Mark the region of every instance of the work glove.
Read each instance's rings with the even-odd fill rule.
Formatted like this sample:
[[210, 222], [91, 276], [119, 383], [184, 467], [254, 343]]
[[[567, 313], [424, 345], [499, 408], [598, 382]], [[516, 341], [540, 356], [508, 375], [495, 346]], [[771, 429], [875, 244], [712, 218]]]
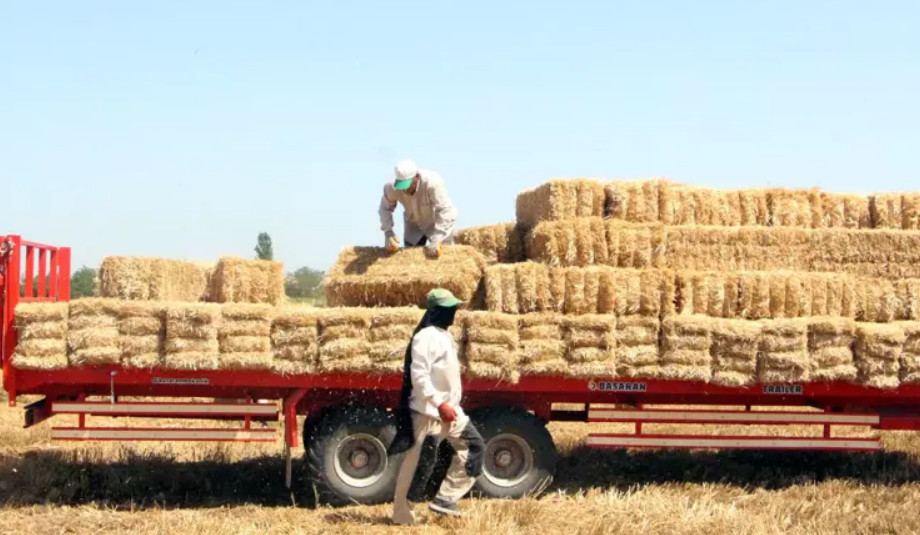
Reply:
[[385, 233], [385, 247], [388, 253], [393, 253], [398, 252], [400, 248], [400, 241], [392, 231]]
[[432, 241], [425, 247], [426, 255], [431, 258], [440, 258], [442, 254], [442, 247], [441, 243], [436, 241]]
[[438, 406], [438, 410], [440, 418], [443, 422], [449, 423], [454, 422], [457, 418], [457, 413], [450, 405], [445, 402]]

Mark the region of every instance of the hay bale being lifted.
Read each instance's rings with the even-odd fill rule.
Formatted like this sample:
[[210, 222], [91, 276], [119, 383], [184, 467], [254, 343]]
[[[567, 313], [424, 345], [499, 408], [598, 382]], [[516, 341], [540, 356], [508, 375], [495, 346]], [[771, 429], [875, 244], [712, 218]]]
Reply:
[[459, 299], [468, 304], [473, 300], [482, 278], [485, 262], [481, 254], [469, 246], [446, 246], [440, 259], [427, 258], [423, 248], [407, 248], [391, 255], [381, 248], [365, 247], [352, 247], [344, 250], [324, 281], [325, 295], [330, 306], [363, 307], [399, 307], [424, 305], [428, 291], [440, 287], [448, 289]]
[[605, 194], [603, 183], [588, 179], [561, 179], [548, 182], [536, 188], [522, 192], [517, 196], [516, 207], [517, 222], [525, 228], [529, 229], [544, 221], [553, 221], [584, 217], [600, 217], [604, 215]]
[[59, 303], [21, 303], [16, 306], [14, 315], [18, 341], [11, 362], [12, 366], [19, 369], [48, 370], [62, 369], [68, 367], [67, 350], [67, 334], [68, 302]]
[[763, 325], [754, 321], [731, 319], [723, 319], [711, 321], [711, 351], [713, 376], [712, 382], [723, 386], [738, 387], [750, 385], [756, 381], [758, 348]]
[[190, 302], [200, 301], [207, 298], [210, 292], [210, 280], [214, 267], [213, 263], [154, 258], [111, 256], [103, 259], [98, 272], [98, 291], [100, 296], [128, 300], [144, 300]]
[[69, 362], [74, 366], [117, 364], [121, 362], [121, 350], [119, 344], [119, 332], [118, 328], [119, 306], [122, 302], [114, 299], [98, 298], [85, 298], [72, 301], [69, 308], [68, 333]]
[[221, 306], [216, 304], [201, 303], [193, 304], [168, 304], [166, 310], [166, 332], [165, 353], [163, 364], [164, 368], [182, 370], [216, 370], [220, 368], [218, 333], [218, 326], [221, 316]]
[[521, 373], [525, 375], [565, 375], [570, 368], [565, 358], [566, 352], [566, 345], [564, 335], [564, 321], [562, 315], [547, 313], [521, 315], [519, 328]]
[[812, 364], [811, 379], [815, 381], [855, 381], [857, 377], [857, 369], [854, 363], [853, 348], [856, 324], [854, 320], [847, 318], [809, 317], [808, 334], [808, 343], [810, 356]]
[[855, 364], [858, 371], [858, 380], [862, 385], [883, 389], [893, 389], [898, 387], [900, 383], [900, 359], [906, 336], [903, 326], [896, 324], [858, 323], [856, 329], [856, 341], [854, 347], [854, 354]]
[[616, 372], [616, 339], [617, 316], [609, 315], [600, 315], [567, 316], [564, 320], [565, 340], [567, 349], [565, 357], [568, 362], [567, 374], [579, 377], [615, 376]]
[[217, 264], [212, 279], [211, 301], [222, 303], [262, 303], [277, 304], [284, 299], [284, 284], [283, 263], [264, 260], [250, 260], [233, 257], [222, 257]]
[[517, 382], [520, 377], [520, 368], [519, 325], [517, 316], [488, 312], [471, 312], [463, 315], [461, 322], [463, 332], [462, 336], [466, 343], [464, 354], [470, 373], [475, 376], [512, 382]]
[[457, 244], [470, 246], [480, 252], [488, 263], [516, 263], [524, 260], [523, 239], [523, 231], [514, 223], [501, 224], [463, 229], [457, 231], [455, 238]]
[[660, 323], [658, 317], [632, 316], [617, 317], [616, 326], [616, 367], [618, 375], [630, 378], [655, 378], [660, 375], [659, 358], [659, 345]]
[[149, 302], [135, 301], [122, 303], [119, 307], [117, 325], [122, 364], [127, 367], [146, 368], [152, 368], [162, 365], [162, 358], [165, 348], [165, 305], [160, 302]]
[[254, 369], [267, 370], [272, 368], [273, 363], [271, 343], [271, 324], [274, 308], [269, 304], [229, 303], [221, 306], [221, 319], [218, 330], [221, 369]]
[[272, 368], [274, 372], [284, 375], [298, 375], [311, 373], [317, 368], [319, 355], [318, 328], [319, 318], [323, 309], [305, 306], [283, 306], [277, 308], [271, 323], [271, 344], [273, 356]]
[[791, 383], [806, 382], [810, 379], [811, 363], [808, 350], [808, 320], [800, 319], [776, 319], [762, 321], [763, 328], [760, 343], [760, 349], [761, 359], [759, 363], [758, 378], [762, 383]]
[[712, 365], [710, 352], [711, 340], [711, 318], [704, 316], [695, 315], [691, 316], [676, 316], [665, 318], [662, 322], [661, 351], [659, 361], [661, 367], [659, 377], [666, 379], [708, 382], [712, 379]]

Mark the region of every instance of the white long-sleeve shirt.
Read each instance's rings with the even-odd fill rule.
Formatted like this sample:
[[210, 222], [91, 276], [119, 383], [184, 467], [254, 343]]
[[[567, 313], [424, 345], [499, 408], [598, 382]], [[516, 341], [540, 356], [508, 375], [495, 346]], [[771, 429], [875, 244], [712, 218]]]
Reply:
[[398, 204], [402, 204], [404, 211], [404, 240], [407, 245], [415, 245], [425, 236], [430, 242], [449, 243], [453, 235], [457, 217], [457, 210], [449, 198], [446, 186], [439, 174], [429, 170], [419, 170], [420, 180], [416, 191], [412, 196], [406, 191], [397, 191], [391, 181], [385, 185], [379, 209], [381, 228], [385, 233], [393, 230], [394, 226], [393, 214]]
[[460, 403], [462, 397], [461, 370], [454, 339], [449, 332], [438, 327], [430, 326], [420, 331], [414, 336], [412, 344], [412, 363], [410, 369], [412, 384], [412, 392], [410, 398], [410, 410], [436, 418], [440, 418], [438, 408], [445, 401], [457, 412], [458, 416], [463, 414]]

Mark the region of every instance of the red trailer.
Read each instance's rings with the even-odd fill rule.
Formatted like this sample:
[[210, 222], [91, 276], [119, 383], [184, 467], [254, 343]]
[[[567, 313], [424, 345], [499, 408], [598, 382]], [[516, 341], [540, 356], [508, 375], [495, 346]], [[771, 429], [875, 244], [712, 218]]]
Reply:
[[[33, 426], [56, 415], [71, 415], [68, 425], [51, 428], [52, 439], [76, 441], [277, 441], [277, 430], [253, 422], [279, 421], [283, 427], [283, 444], [288, 456], [287, 482], [291, 484], [290, 451], [303, 439], [312, 483], [330, 501], [373, 503], [391, 500], [399, 462], [386, 456], [386, 448], [395, 431], [391, 410], [397, 402], [401, 379], [400, 375], [322, 374], [283, 376], [264, 371], [189, 371], [128, 369], [115, 366], [82, 367], [51, 371], [18, 370], [9, 363], [16, 346], [15, 306], [24, 301], [68, 301], [69, 295], [70, 249], [23, 241], [19, 236], [0, 237], [0, 269], [2, 314], [0, 355], [4, 386], [13, 407], [18, 395], [40, 395], [44, 398], [25, 407], [25, 427]], [[881, 390], [844, 383], [815, 383], [753, 386], [734, 388], [696, 382], [524, 376], [517, 385], [480, 379], [466, 380], [464, 404], [486, 440], [485, 468], [476, 488], [486, 496], [519, 497], [543, 490], [554, 476], [556, 449], [545, 424], [555, 421], [634, 423], [633, 434], [589, 434], [586, 445], [599, 448], [687, 448], [872, 451], [880, 448], [879, 439], [833, 437], [833, 426], [859, 426], [880, 430], [920, 430], [920, 387], [906, 385], [894, 390]], [[816, 425], [825, 431], [821, 437], [780, 436], [659, 435], [643, 433], [643, 423], [774, 425]], [[178, 428], [155, 427], [93, 427], [86, 424], [86, 415], [115, 417], [182, 418], [239, 421], [236, 427]], [[578, 404], [582, 410], [553, 410], [554, 404]], [[706, 406], [738, 406], [738, 410], [699, 409]], [[297, 415], [307, 415], [302, 432], [298, 430]], [[657, 408], [653, 405], [695, 406], [687, 409]], [[210, 398], [221, 402], [183, 401], [191, 398]], [[757, 407], [789, 407], [785, 410], [752, 410]], [[178, 401], [134, 401], [145, 397]], [[802, 406], [819, 410], [803, 413]]]

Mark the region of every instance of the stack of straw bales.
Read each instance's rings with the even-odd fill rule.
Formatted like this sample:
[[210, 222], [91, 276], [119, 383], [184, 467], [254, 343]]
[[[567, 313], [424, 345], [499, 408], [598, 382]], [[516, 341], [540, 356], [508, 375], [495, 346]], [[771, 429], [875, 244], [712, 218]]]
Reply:
[[363, 307], [395, 307], [423, 305], [429, 290], [438, 287], [446, 288], [466, 303], [470, 303], [474, 298], [479, 287], [486, 261], [474, 248], [466, 246], [450, 246], [444, 248], [440, 259], [429, 259], [422, 248], [407, 248], [391, 255], [381, 248], [365, 247], [348, 248], [342, 252], [324, 282], [326, 299], [330, 306]]
[[606, 223], [605, 229], [607, 244], [607, 263], [612, 266], [624, 268], [635, 268], [640, 269], [663, 266], [663, 256], [666, 250], [666, 240], [665, 227], [655, 224], [647, 225], [623, 223], [615, 220], [611, 220]]
[[18, 369], [51, 370], [61, 369], [68, 367], [67, 350], [67, 320], [69, 312], [68, 303], [20, 303], [15, 310], [15, 323], [18, 341], [12, 360], [12, 365]]
[[778, 319], [762, 321], [763, 329], [760, 341], [760, 358], [758, 374], [759, 380], [764, 383], [795, 383], [809, 381], [811, 366], [808, 349], [808, 320], [800, 319]]
[[806, 190], [792, 190], [778, 188], [769, 190], [767, 199], [770, 216], [770, 225], [778, 227], [801, 227], [810, 228], [821, 227], [823, 215], [820, 192], [817, 188]]
[[318, 326], [321, 309], [309, 307], [282, 306], [277, 309], [271, 323], [271, 342], [273, 357], [272, 368], [274, 372], [284, 375], [299, 375], [313, 372], [317, 366], [319, 355]]
[[868, 197], [862, 195], [821, 192], [820, 197], [822, 216], [820, 227], [825, 228], [872, 228]]
[[637, 378], [654, 378], [658, 376], [660, 322], [657, 317], [637, 316], [622, 316], [617, 318], [616, 329], [616, 356], [617, 374], [624, 377]]
[[111, 256], [103, 259], [98, 274], [98, 292], [100, 296], [128, 300], [145, 300], [193, 302], [207, 299], [210, 292], [210, 279], [214, 268], [214, 264], [157, 258]]
[[525, 228], [531, 228], [542, 222], [595, 216], [600, 217], [604, 215], [605, 195], [603, 184], [596, 181], [584, 179], [552, 180], [536, 188], [524, 191], [518, 195], [516, 204], [517, 222]]
[[169, 369], [186, 370], [216, 370], [220, 368], [218, 330], [221, 317], [221, 305], [202, 303], [187, 304], [173, 303], [166, 307], [166, 329], [164, 367]]
[[664, 379], [683, 380], [709, 382], [712, 376], [712, 365], [710, 352], [711, 340], [711, 317], [695, 315], [693, 316], [675, 316], [664, 319], [662, 323], [660, 361], [660, 369], [659, 376]]
[[661, 213], [661, 191], [667, 182], [657, 178], [655, 179], [611, 182], [605, 185], [606, 203], [605, 215], [615, 219], [633, 222], [646, 223], [660, 222], [662, 218]]
[[551, 268], [531, 262], [512, 264], [499, 264], [486, 268], [483, 281], [486, 310], [514, 314], [524, 314], [559, 310], [555, 303], [564, 296], [554, 295], [550, 286]]
[[479, 251], [489, 264], [500, 263], [512, 263], [524, 261], [524, 254], [522, 232], [516, 223], [505, 223], [496, 225], [477, 227], [459, 230], [456, 234], [455, 240], [457, 244], [470, 246]]
[[660, 222], [669, 225], [701, 225], [740, 226], [743, 222], [741, 196], [739, 190], [727, 191], [697, 187], [671, 182], [663, 182], [660, 189]]
[[901, 354], [906, 338], [904, 328], [898, 324], [886, 324], [858, 323], [856, 329], [856, 339], [854, 347], [855, 364], [858, 371], [858, 379], [861, 384], [872, 387], [886, 389], [892, 389], [898, 387], [900, 383], [900, 362]]
[[464, 356], [471, 374], [482, 377], [517, 382], [520, 377], [520, 349], [519, 324], [517, 316], [490, 312], [470, 312], [461, 318], [465, 347]]
[[771, 219], [768, 200], [769, 190], [765, 189], [740, 189], [739, 193], [741, 209], [742, 226], [765, 226], [770, 224]]
[[118, 324], [120, 301], [106, 298], [87, 298], [73, 301], [69, 308], [68, 332], [67, 337], [70, 363], [75, 366], [117, 364], [121, 361], [121, 353]]
[[737, 279], [730, 274], [719, 272], [678, 272], [676, 279], [676, 306], [678, 314], [687, 315], [706, 315], [712, 317], [732, 317], [733, 309], [738, 301], [738, 290]]
[[266, 304], [233, 303], [221, 306], [221, 319], [218, 329], [220, 368], [225, 369], [271, 369], [273, 364], [273, 356], [271, 344], [271, 327], [273, 312], [273, 306]]
[[539, 224], [528, 233], [525, 242], [525, 251], [528, 259], [535, 260], [548, 265], [561, 266], [583, 266], [609, 264], [608, 246], [604, 220], [600, 218], [580, 218], [566, 220], [550, 221]]
[[405, 352], [416, 328], [424, 314], [419, 308], [407, 308], [374, 309], [370, 318], [370, 325], [368, 333], [370, 344], [370, 357], [376, 370], [402, 371], [404, 363]]
[[854, 364], [853, 347], [855, 340], [856, 323], [852, 319], [846, 318], [822, 317], [814, 317], [809, 319], [808, 332], [808, 346], [811, 359], [811, 379], [815, 381], [854, 381], [857, 377], [857, 370]]
[[249, 260], [233, 257], [222, 257], [217, 264], [212, 279], [211, 301], [222, 303], [262, 303], [277, 304], [284, 298], [284, 283], [283, 264], [279, 262], [260, 260]]
[[914, 385], [920, 384], [920, 321], [910, 321], [899, 324], [903, 329], [905, 335], [905, 339], [900, 359], [900, 383]]
[[563, 317], [557, 314], [544, 313], [521, 315], [519, 328], [521, 373], [525, 375], [541, 375], [550, 374], [565, 375], [568, 370], [568, 365], [565, 359], [566, 355], [565, 329]]
[[762, 324], [754, 321], [730, 319], [718, 319], [710, 322], [711, 334], [712, 382], [723, 386], [736, 387], [750, 385], [756, 381], [758, 351], [762, 328]]
[[160, 366], [164, 351], [165, 335], [165, 305], [160, 302], [152, 301], [132, 301], [121, 303], [119, 307], [117, 328], [119, 335], [119, 344], [121, 351], [121, 362], [125, 367], [150, 368]]
[[870, 197], [870, 209], [872, 224], [873, 228], [888, 229], [900, 229], [904, 228], [904, 223], [902, 207], [902, 195], [897, 193], [887, 193], [885, 194], [876, 194]]
[[902, 226], [903, 230], [920, 230], [920, 193], [904, 193], [902, 196]]
[[345, 371], [360, 372], [370, 372], [373, 366], [370, 357], [371, 344], [369, 339], [370, 321], [373, 310], [358, 308], [333, 308], [324, 310], [319, 319], [319, 329], [318, 333], [319, 347], [319, 371], [330, 372], [341, 372]]
[[616, 372], [616, 350], [617, 316], [608, 315], [599, 315], [567, 316], [564, 323], [565, 333], [565, 340], [567, 348], [566, 359], [569, 363], [568, 375], [579, 376], [613, 376]]

